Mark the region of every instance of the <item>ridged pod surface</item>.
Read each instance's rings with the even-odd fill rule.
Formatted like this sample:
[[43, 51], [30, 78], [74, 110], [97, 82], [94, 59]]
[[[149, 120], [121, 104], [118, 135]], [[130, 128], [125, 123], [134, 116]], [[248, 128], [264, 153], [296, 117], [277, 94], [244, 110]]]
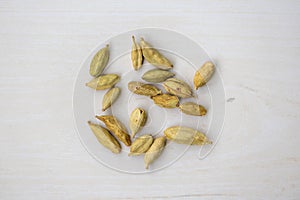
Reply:
[[90, 64], [90, 68], [89, 72], [91, 76], [96, 77], [98, 77], [103, 71], [105, 67], [106, 67], [109, 60], [109, 46], [107, 43], [106, 47], [103, 48], [98, 51], [94, 56]]
[[207, 62], [205, 62], [199, 70], [197, 70], [194, 76], [194, 88], [197, 89], [202, 86], [206, 84], [211, 78], [215, 70], [215, 67], [213, 63], [209, 61]]
[[118, 82], [120, 81], [120, 77], [116, 74], [105, 74], [107, 75], [102, 75], [97, 78], [95, 78], [85, 85], [93, 89], [98, 90], [103, 90], [108, 89], [112, 87]]
[[208, 140], [208, 139], [205, 134], [197, 130], [188, 127], [176, 126], [175, 126], [167, 128], [164, 132], [164, 134], [168, 140], [171, 140], [177, 143], [181, 144], [196, 145], [200, 145], [211, 144], [212, 142]]
[[136, 156], [141, 155], [147, 152], [148, 148], [149, 149], [153, 142], [153, 137], [151, 135], [147, 134], [139, 137], [133, 142], [130, 148], [130, 153], [127, 155], [132, 156], [130, 155]]
[[206, 115], [207, 112], [205, 108], [201, 105], [197, 104], [193, 102], [187, 102], [180, 104], [180, 106], [179, 107], [181, 111], [182, 112], [189, 115], [200, 116]]
[[172, 68], [173, 68], [173, 66], [171, 62], [157, 50], [154, 48], [147, 42], [142, 38], [141, 37], [140, 43], [142, 48], [142, 52], [144, 57], [148, 62], [156, 67], [157, 67], [164, 70], [168, 70]]
[[156, 95], [158, 96], [151, 97], [154, 103], [159, 106], [161, 107], [168, 108], [174, 108], [178, 107], [179, 103], [179, 98], [177, 96], [166, 94], [159, 94], [161, 95]]
[[113, 87], [115, 88], [111, 88], [104, 96], [102, 102], [102, 111], [104, 111], [110, 107], [111, 107], [112, 104], [116, 101], [120, 94], [121, 89], [117, 87]]
[[159, 83], [164, 81], [171, 77], [175, 76], [175, 74], [169, 71], [167, 71], [159, 69], [154, 69], [150, 70], [143, 74], [142, 79], [148, 82], [155, 83]]
[[153, 85], [135, 81], [132, 81], [128, 83], [128, 89], [132, 92], [139, 95], [150, 96], [155, 96], [162, 93], [160, 89], [159, 89]]
[[101, 126], [97, 124], [91, 123], [93, 122], [88, 121], [88, 124], [90, 128], [96, 137], [99, 142], [100, 143], [105, 147], [110, 150], [114, 153], [120, 153], [121, 149], [121, 148], [120, 144], [108, 130]]
[[106, 125], [107, 129], [111, 131], [117, 138], [127, 146], [129, 146], [131, 145], [131, 141], [130, 136], [129, 136], [125, 127], [120, 121], [113, 116], [111, 115], [104, 115], [100, 116], [96, 116], [96, 118], [100, 120]]
[[136, 41], [134, 36], [132, 36], [132, 40], [133, 44], [132, 46], [131, 57], [132, 63], [134, 70], [137, 70], [141, 68], [143, 63], [143, 57], [142, 50], [140, 46]]
[[163, 86], [168, 93], [175, 95], [182, 98], [188, 98], [193, 97], [193, 95], [191, 87], [185, 82], [179, 79], [175, 78], [170, 78], [163, 82]]
[[130, 118], [130, 124], [131, 133], [131, 137], [134, 138], [134, 137], [139, 130], [145, 125], [147, 119], [147, 115], [144, 109], [140, 108], [137, 108], [131, 113]]
[[148, 169], [150, 164], [154, 162], [161, 154], [165, 147], [166, 143], [166, 138], [163, 136], [156, 138], [153, 143], [149, 149], [146, 153], [144, 157], [145, 168]]

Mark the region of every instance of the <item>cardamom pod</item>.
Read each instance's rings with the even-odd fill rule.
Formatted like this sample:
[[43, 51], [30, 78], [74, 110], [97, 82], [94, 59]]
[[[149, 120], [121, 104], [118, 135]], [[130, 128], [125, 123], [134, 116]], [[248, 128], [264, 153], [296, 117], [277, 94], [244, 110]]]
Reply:
[[131, 114], [130, 119], [130, 125], [131, 133], [131, 137], [134, 138], [134, 137], [139, 130], [145, 125], [147, 118], [147, 116], [145, 110], [140, 108], [136, 108]]
[[114, 153], [120, 153], [121, 149], [121, 148], [120, 144], [108, 130], [101, 126], [97, 124], [91, 123], [93, 122], [88, 121], [88, 126], [89, 124], [90, 128], [96, 137], [99, 142], [100, 143], [105, 147], [110, 150]]
[[143, 55], [146, 60], [151, 64], [159, 68], [164, 70], [168, 70], [172, 68], [174, 68], [173, 67], [172, 63], [157, 50], [154, 48], [142, 38], [141, 37], [140, 45], [141, 43], [142, 51]]
[[205, 115], [207, 111], [206, 110], [203, 106], [192, 102], [184, 102], [186, 103], [182, 103], [179, 107], [182, 112], [189, 115], [201, 116]]
[[97, 77], [102, 73], [104, 69], [107, 65], [109, 58], [109, 46], [107, 43], [106, 47], [103, 48], [98, 51], [94, 56], [91, 62], [90, 67], [90, 71], [89, 71], [91, 76], [96, 77]]
[[118, 120], [113, 116], [111, 115], [104, 115], [100, 116], [96, 116], [96, 118], [100, 120], [105, 124], [108, 129], [109, 130], [122, 142], [127, 146], [129, 146], [131, 145], [131, 141], [130, 137], [127, 132], [126, 127]]
[[197, 145], [212, 144], [212, 142], [208, 140], [208, 138], [203, 133], [199, 131], [188, 127], [175, 126], [167, 128], [164, 132], [165, 137], [166, 136], [168, 140], [172, 140], [177, 143], [182, 144]]
[[163, 70], [157, 69], [153, 69], [148, 71], [142, 76], [142, 79], [148, 82], [157, 83], [163, 82], [163, 81], [167, 80], [167, 79], [172, 77], [176, 75], [175, 74], [171, 72]]
[[134, 70], [137, 70], [141, 68], [143, 61], [143, 57], [142, 50], [139, 44], [135, 41], [135, 37], [133, 36], [132, 35], [132, 40], [133, 44], [132, 46], [131, 57], [132, 63]]
[[185, 82], [181, 80], [174, 78], [168, 78], [163, 84], [163, 86], [168, 93], [175, 95], [182, 98], [188, 98], [193, 96], [191, 87]]
[[130, 153], [127, 155], [131, 156], [129, 155], [137, 156], [146, 153], [147, 151], [150, 147], [153, 142], [153, 137], [149, 134], [138, 137], [134, 142], [133, 142], [130, 148]]
[[166, 144], [166, 138], [163, 136], [155, 139], [153, 143], [149, 149], [146, 153], [144, 157], [145, 168], [148, 169], [150, 164], [154, 162], [161, 154]]
[[213, 74], [215, 70], [215, 67], [213, 63], [209, 61], [207, 62], [205, 62], [199, 70], [197, 70], [194, 76], [194, 87], [196, 90], [200, 87], [204, 85], [209, 81]]
[[110, 107], [111, 107], [112, 104], [116, 101], [120, 94], [121, 89], [117, 87], [113, 87], [115, 88], [111, 88], [108, 92], [107, 91], [103, 98], [102, 103], [102, 111], [104, 111]]
[[97, 78], [95, 78], [85, 85], [93, 89], [98, 90], [104, 90], [113, 87], [116, 83], [120, 81], [120, 77], [116, 74], [105, 74], [107, 75], [102, 75]]
[[155, 96], [162, 93], [160, 89], [159, 89], [153, 85], [135, 81], [132, 81], [128, 83], [128, 89], [132, 92], [139, 95], [150, 96]]
[[162, 94], [158, 95], [150, 98], [154, 101], [154, 103], [157, 105], [161, 107], [168, 108], [173, 108], [178, 107], [179, 103], [179, 98], [177, 96], [166, 94]]

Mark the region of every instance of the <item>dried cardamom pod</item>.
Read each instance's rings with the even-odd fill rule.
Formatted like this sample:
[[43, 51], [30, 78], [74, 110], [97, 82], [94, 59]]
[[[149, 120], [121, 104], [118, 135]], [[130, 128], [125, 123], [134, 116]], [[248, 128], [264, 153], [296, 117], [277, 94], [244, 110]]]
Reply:
[[181, 80], [174, 78], [168, 78], [163, 84], [163, 86], [168, 93], [175, 95], [182, 98], [188, 98], [193, 96], [191, 87], [185, 82]]
[[154, 48], [142, 38], [141, 37], [140, 45], [141, 43], [142, 51], [143, 55], [146, 60], [151, 64], [159, 68], [164, 70], [168, 70], [172, 68], [174, 68], [173, 67], [172, 63], [157, 50]]
[[112, 104], [116, 101], [120, 94], [121, 89], [117, 87], [113, 87], [115, 88], [111, 88], [108, 92], [107, 91], [103, 98], [102, 103], [102, 111], [104, 111], [110, 107], [111, 107]]
[[100, 116], [96, 116], [96, 118], [100, 120], [105, 124], [108, 129], [109, 130], [122, 142], [127, 146], [129, 146], [131, 145], [131, 141], [130, 136], [129, 136], [125, 127], [122, 123], [113, 116], [109, 115], [104, 115]]
[[142, 77], [142, 79], [148, 82], [157, 83], [163, 82], [163, 81], [167, 80], [167, 79], [172, 77], [176, 75], [175, 74], [171, 72], [159, 69], [154, 69], [147, 71]]
[[93, 122], [88, 121], [88, 124], [99, 142], [105, 147], [110, 150], [114, 153], [120, 153], [121, 149], [121, 147], [119, 143], [109, 131], [103, 127], [97, 124], [91, 123]]
[[196, 71], [194, 78], [194, 87], [196, 90], [200, 87], [204, 85], [209, 81], [213, 74], [215, 70], [214, 64], [212, 62], [208, 61], [209, 62], [205, 62], [200, 69]]
[[162, 93], [160, 89], [159, 89], [153, 85], [135, 81], [132, 81], [128, 83], [128, 89], [132, 92], [139, 95], [150, 96], [155, 96]]
[[98, 51], [93, 58], [90, 65], [90, 71], [89, 71], [91, 76], [96, 77], [97, 77], [102, 73], [104, 69], [107, 65], [109, 58], [109, 46], [107, 43], [106, 47], [103, 48]]
[[178, 107], [179, 103], [179, 98], [177, 96], [166, 94], [162, 94], [158, 95], [150, 98], [154, 101], [154, 103], [157, 105], [161, 107], [168, 108], [173, 108]]
[[189, 115], [202, 116], [206, 114], [207, 112], [205, 108], [201, 105], [191, 102], [184, 102], [186, 103], [182, 103], [179, 107], [182, 112]]
[[145, 168], [148, 169], [150, 164], [154, 162], [161, 154], [166, 144], [166, 138], [163, 136], [155, 139], [153, 143], [149, 149], [146, 153], [144, 158]]
[[147, 118], [147, 116], [145, 110], [140, 108], [136, 108], [131, 114], [130, 119], [130, 123], [131, 135], [132, 139], [140, 129], [142, 127], [145, 125]]
[[105, 74], [107, 75], [102, 75], [97, 78], [94, 79], [87, 83], [86, 82], [86, 86], [87, 86], [93, 89], [98, 90], [104, 90], [113, 87], [116, 83], [120, 81], [120, 77], [116, 74]]
[[149, 135], [144, 135], [137, 138], [132, 144], [130, 148], [130, 153], [127, 155], [131, 156], [129, 155], [137, 156], [146, 153], [147, 151], [150, 147], [153, 142], [153, 138], [152, 136], [148, 134]]
[[135, 41], [135, 37], [133, 36], [132, 35], [132, 40], [133, 44], [132, 46], [131, 57], [132, 63], [134, 70], [137, 70], [141, 68], [143, 61], [143, 57], [142, 50], [139, 44]]
[[175, 142], [180, 144], [197, 145], [212, 144], [212, 142], [208, 140], [208, 138], [203, 133], [199, 131], [188, 127], [175, 126], [167, 128], [164, 132], [165, 137], [166, 136], [168, 140], [171, 140]]

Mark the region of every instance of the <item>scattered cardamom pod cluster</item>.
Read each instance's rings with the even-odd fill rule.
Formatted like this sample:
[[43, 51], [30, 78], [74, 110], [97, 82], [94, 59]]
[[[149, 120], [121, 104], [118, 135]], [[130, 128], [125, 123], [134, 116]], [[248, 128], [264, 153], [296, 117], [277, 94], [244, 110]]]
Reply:
[[[98, 141], [105, 147], [112, 152], [118, 154], [122, 149], [121, 142], [126, 146], [130, 146], [129, 156], [135, 156], [144, 155], [144, 161], [146, 169], [161, 155], [166, 145], [168, 140], [176, 143], [190, 145], [199, 145], [212, 144], [205, 134], [200, 131], [189, 127], [181, 126], [173, 126], [166, 129], [163, 136], [155, 138], [150, 134], [146, 134], [136, 137], [145, 125], [147, 121], [147, 113], [145, 109], [137, 107], [132, 112], [129, 118], [130, 136], [125, 125], [114, 116], [110, 115], [96, 115], [96, 119], [100, 120], [105, 126], [105, 127], [95, 123], [88, 121], [88, 125]], [[169, 109], [178, 108], [182, 113], [193, 116], [202, 116], [206, 115], [207, 111], [205, 107], [192, 101], [180, 103], [181, 99], [188, 98], [195, 98], [192, 87], [186, 82], [177, 78], [174, 72], [168, 71], [173, 69], [173, 63], [150, 44], [141, 38], [139, 43], [132, 35], [132, 47], [131, 54], [132, 68], [136, 71], [142, 67], [144, 59], [150, 64], [156, 67], [156, 69], [152, 69], [143, 74], [142, 79], [146, 82], [132, 81], [128, 83], [128, 90], [137, 95], [142, 95], [152, 100], [155, 105]], [[85, 85], [95, 90], [108, 90], [104, 95], [102, 101], [102, 110], [103, 112], [110, 108], [118, 99], [121, 89], [115, 85], [120, 81], [120, 76], [116, 74], [102, 74], [109, 61], [109, 45], [107, 44], [104, 48], [100, 49], [94, 56], [91, 61], [89, 73], [94, 78]], [[211, 78], [215, 69], [214, 65], [210, 60], [202, 65], [195, 73], [193, 81], [195, 90], [205, 85]], [[156, 84], [160, 84], [166, 91], [162, 91]]]

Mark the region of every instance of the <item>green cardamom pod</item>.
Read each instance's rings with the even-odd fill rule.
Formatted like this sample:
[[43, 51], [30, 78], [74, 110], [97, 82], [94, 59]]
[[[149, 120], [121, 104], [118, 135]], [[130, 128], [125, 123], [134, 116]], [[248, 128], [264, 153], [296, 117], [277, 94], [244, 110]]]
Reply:
[[116, 87], [112, 88], [104, 95], [102, 102], [102, 111], [104, 111], [110, 107], [111, 107], [112, 104], [116, 101], [120, 94], [120, 88]]
[[120, 81], [120, 77], [116, 74], [105, 74], [107, 75], [102, 75], [97, 78], [95, 78], [85, 85], [93, 89], [98, 90], [103, 90], [108, 89], [112, 87], [118, 82]]
[[178, 107], [179, 103], [179, 98], [177, 96], [166, 94], [162, 94], [158, 95], [150, 98], [154, 101], [154, 103], [157, 105], [161, 107], [168, 108], [174, 108]]
[[109, 46], [107, 43], [106, 47], [103, 48], [98, 51], [94, 56], [91, 62], [90, 67], [90, 71], [89, 71], [91, 76], [96, 77], [100, 76], [104, 69], [106, 67], [109, 60]]
[[175, 95], [182, 98], [188, 98], [193, 96], [191, 87], [185, 82], [181, 80], [174, 78], [168, 78], [163, 84], [163, 86], [168, 93]]
[[130, 137], [127, 132], [126, 128], [118, 119], [111, 115], [103, 115], [101, 116], [96, 116], [96, 118], [100, 120], [106, 125], [107, 129], [111, 131], [117, 138], [127, 146], [129, 146], [131, 145], [131, 141]]
[[101, 126], [97, 124], [91, 123], [93, 122], [88, 121], [88, 124], [99, 142], [100, 143], [105, 147], [110, 150], [114, 153], [119, 153], [121, 152], [121, 148], [120, 144], [108, 130]]
[[132, 92], [139, 95], [150, 96], [155, 96], [162, 93], [160, 89], [159, 89], [153, 85], [135, 81], [132, 81], [128, 83], [128, 89]]
[[147, 151], [150, 147], [153, 142], [153, 138], [152, 136], [148, 134], [149, 135], [144, 135], [137, 138], [132, 144], [130, 148], [130, 153], [127, 155], [131, 156], [129, 155], [137, 156], [146, 153]]
[[167, 128], [164, 132], [164, 134], [168, 140], [171, 140], [175, 142], [180, 144], [197, 145], [212, 144], [212, 142], [208, 140], [208, 139], [205, 134], [197, 130], [188, 127], [176, 126], [175, 126]]
[[147, 71], [142, 77], [142, 79], [148, 82], [155, 83], [159, 83], [164, 81], [171, 77], [175, 76], [175, 74], [171, 72], [159, 69], [154, 69]]
[[215, 67], [213, 63], [209, 61], [207, 62], [205, 62], [202, 67], [198, 70], [196, 72], [194, 76], [194, 87], [196, 90], [200, 87], [206, 84], [211, 78], [215, 70]]
[[143, 59], [142, 50], [139, 44], [135, 41], [135, 37], [133, 36], [132, 35], [132, 40], [133, 44], [132, 46], [131, 57], [132, 63], [134, 70], [137, 70], [141, 68], [142, 67]]
[[205, 108], [201, 105], [191, 102], [184, 102], [186, 103], [182, 103], [179, 107], [182, 112], [189, 115], [200, 116], [202, 116], [206, 114], [207, 112]]
[[165, 70], [169, 70], [169, 69], [173, 68], [173, 66], [171, 62], [157, 50], [154, 48], [142, 38], [141, 37], [140, 45], [141, 43], [142, 51], [143, 55], [146, 60], [151, 64], [161, 69]]
[[147, 116], [145, 110], [140, 108], [136, 108], [131, 114], [130, 119], [130, 125], [131, 133], [131, 137], [134, 138], [134, 137], [139, 130], [145, 125], [147, 118]]
[[153, 143], [149, 149], [146, 153], [144, 157], [145, 168], [148, 169], [150, 164], [154, 162], [161, 154], [165, 147], [166, 143], [166, 138], [163, 136], [155, 139]]

